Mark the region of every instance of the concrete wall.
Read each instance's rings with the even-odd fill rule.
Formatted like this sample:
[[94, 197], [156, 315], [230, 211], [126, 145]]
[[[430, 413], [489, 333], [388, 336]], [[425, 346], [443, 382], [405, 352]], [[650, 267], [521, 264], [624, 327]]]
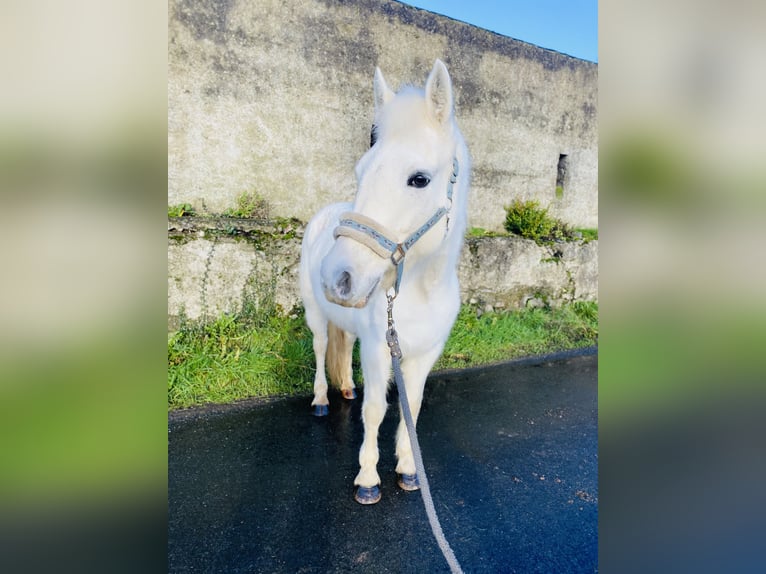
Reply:
[[[503, 207], [515, 198], [537, 199], [556, 216], [576, 226], [597, 228], [597, 65], [547, 50], [389, 0], [329, 1], [307, 0], [169, 0], [168, 139], [168, 204], [191, 203], [200, 211], [219, 212], [234, 205], [237, 194], [256, 191], [270, 201], [272, 216], [297, 217], [305, 221], [322, 205], [352, 198], [354, 191], [353, 165], [368, 147], [372, 110], [372, 79], [375, 66], [380, 66], [392, 87], [406, 83], [422, 85], [436, 57], [446, 61], [455, 87], [458, 120], [474, 160], [472, 195], [469, 201], [469, 225], [498, 230], [502, 227]], [[557, 167], [561, 153], [569, 156], [563, 196], [556, 197]]]

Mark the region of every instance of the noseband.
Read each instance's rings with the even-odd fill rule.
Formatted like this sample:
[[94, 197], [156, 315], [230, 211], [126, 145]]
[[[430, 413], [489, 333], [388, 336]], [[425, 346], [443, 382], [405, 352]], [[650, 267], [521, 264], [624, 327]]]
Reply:
[[[453, 170], [447, 188], [448, 208], [441, 207], [420, 227], [399, 244], [389, 238], [395, 235], [381, 224], [361, 214], [353, 212], [346, 212], [342, 214], [338, 225], [335, 229], [333, 234], [335, 239], [342, 236], [350, 238], [366, 246], [380, 257], [389, 259], [397, 269], [396, 280], [394, 286], [394, 297], [398, 294], [404, 265], [404, 258], [408, 250], [429, 230], [446, 215], [448, 216], [452, 203], [453, 187], [457, 179], [459, 167], [456, 156], [453, 160]], [[447, 222], [447, 231], [449, 228], [449, 216]]]

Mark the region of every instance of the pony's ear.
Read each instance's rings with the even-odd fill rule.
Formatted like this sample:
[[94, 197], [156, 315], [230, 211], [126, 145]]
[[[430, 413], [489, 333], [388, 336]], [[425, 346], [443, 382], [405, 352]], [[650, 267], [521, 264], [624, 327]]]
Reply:
[[376, 67], [374, 77], [374, 94], [375, 110], [378, 111], [389, 101], [396, 95], [388, 86], [379, 67]]
[[426, 95], [426, 103], [429, 110], [435, 119], [441, 124], [445, 124], [452, 118], [453, 112], [453, 94], [451, 80], [445, 64], [441, 60], [437, 59], [427, 80], [425, 89]]

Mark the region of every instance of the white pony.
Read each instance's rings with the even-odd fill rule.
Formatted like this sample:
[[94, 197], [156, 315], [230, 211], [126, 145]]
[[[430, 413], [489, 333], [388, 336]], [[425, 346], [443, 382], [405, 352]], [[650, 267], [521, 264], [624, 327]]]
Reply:
[[[422, 91], [408, 86], [396, 94], [389, 88], [380, 70], [376, 68], [374, 79], [375, 112], [370, 148], [356, 164], [357, 191], [353, 203], [333, 204], [319, 211], [308, 224], [303, 240], [300, 268], [300, 286], [316, 359], [313, 407], [317, 417], [328, 413], [326, 368], [346, 399], [355, 398], [351, 359], [354, 342], [359, 337], [364, 386], [363, 407], [364, 437], [359, 456], [360, 470], [354, 481], [358, 503], [373, 504], [380, 500], [378, 430], [387, 409], [386, 395], [391, 373], [391, 359], [386, 341], [387, 319], [387, 295], [396, 297], [393, 312], [402, 351], [401, 365], [414, 421], [419, 413], [426, 377], [442, 351], [461, 304], [456, 268], [466, 227], [466, 211], [470, 169], [468, 150], [455, 121], [451, 80], [444, 64], [437, 59]], [[419, 489], [408, 433], [402, 420], [397, 431], [396, 449], [399, 486], [406, 490]]]

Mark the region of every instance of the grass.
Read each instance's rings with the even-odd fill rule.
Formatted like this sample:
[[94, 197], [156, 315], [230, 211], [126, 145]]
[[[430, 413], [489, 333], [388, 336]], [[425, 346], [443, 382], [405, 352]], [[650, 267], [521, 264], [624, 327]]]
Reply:
[[578, 228], [577, 230], [581, 235], [583, 240], [587, 242], [588, 241], [593, 241], [598, 240], [598, 229], [584, 228]]
[[[237, 315], [225, 315], [209, 323], [183, 321], [180, 330], [168, 338], [168, 407], [172, 409], [208, 403], [226, 403], [245, 398], [310, 394], [313, 382], [314, 364], [311, 335], [300, 312], [287, 317], [266, 306], [248, 305]], [[519, 357], [593, 345], [598, 341], [598, 304], [577, 302], [558, 309], [542, 308], [486, 313], [478, 317], [476, 308], [468, 305], [462, 307], [442, 357], [433, 368], [442, 369], [476, 366]], [[357, 358], [355, 362], [355, 381], [361, 382]]]
[[507, 236], [507, 233], [488, 230], [484, 228], [480, 227], [470, 227], [466, 233], [466, 238], [473, 238], [496, 237]]
[[183, 323], [181, 329], [168, 338], [168, 401], [171, 408], [185, 407], [206, 403], [226, 403], [244, 398], [304, 394], [308, 392], [313, 378], [313, 355], [311, 335], [302, 317], [296, 316], [288, 317], [259, 310], [254, 313], [245, 312], [235, 315], [225, 315], [210, 323]]
[[478, 318], [475, 308], [463, 306], [441, 357], [433, 369], [459, 368], [489, 364], [510, 359], [584, 347], [598, 343], [598, 304], [591, 302], [576, 302], [560, 308], [527, 308], [515, 311], [483, 314]]

